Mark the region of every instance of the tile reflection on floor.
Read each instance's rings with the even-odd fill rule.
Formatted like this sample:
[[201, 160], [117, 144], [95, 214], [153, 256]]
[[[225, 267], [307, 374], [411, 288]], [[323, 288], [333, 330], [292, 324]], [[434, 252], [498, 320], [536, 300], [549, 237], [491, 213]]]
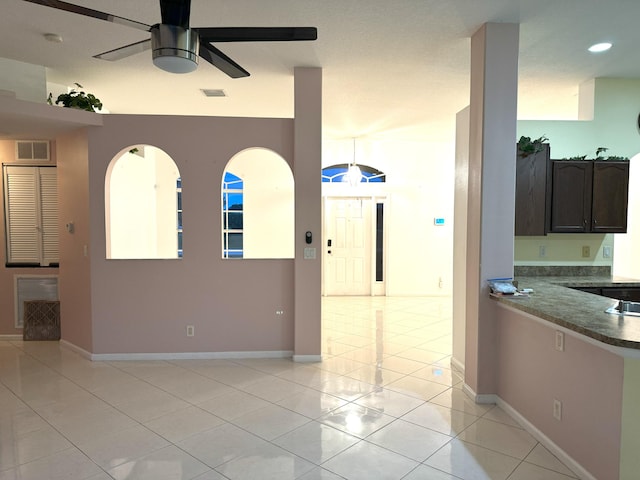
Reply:
[[323, 297], [323, 363], [297, 364], [288, 359], [204, 360], [89, 362], [54, 342], [0, 341], [0, 480], [40, 480], [66, 478], [77, 480], [142, 480], [146, 479], [245, 480], [323, 480], [446, 479], [571, 480], [575, 475], [497, 406], [475, 404], [462, 392], [462, 379], [451, 367], [451, 300], [447, 298]]

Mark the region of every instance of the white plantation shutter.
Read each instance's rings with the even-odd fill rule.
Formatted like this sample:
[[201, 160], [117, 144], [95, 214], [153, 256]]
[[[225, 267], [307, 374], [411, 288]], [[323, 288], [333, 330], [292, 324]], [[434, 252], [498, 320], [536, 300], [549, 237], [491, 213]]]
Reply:
[[57, 263], [59, 258], [58, 241], [58, 213], [57, 190], [57, 175], [56, 168], [44, 167], [39, 168], [40, 180], [40, 212], [41, 220], [40, 224], [42, 244], [42, 264], [47, 265], [53, 263]]
[[28, 264], [47, 265], [58, 262], [57, 205], [57, 184], [55, 167], [38, 167], [4, 166], [5, 190], [5, 211], [7, 250], [7, 264]]

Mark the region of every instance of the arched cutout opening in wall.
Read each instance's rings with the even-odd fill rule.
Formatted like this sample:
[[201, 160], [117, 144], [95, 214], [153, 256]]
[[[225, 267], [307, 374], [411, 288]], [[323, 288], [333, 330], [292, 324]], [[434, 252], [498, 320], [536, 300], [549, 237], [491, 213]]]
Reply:
[[294, 180], [292, 172], [286, 161], [273, 151], [262, 148], [251, 148], [238, 153], [228, 163], [223, 174], [222, 183], [221, 217], [222, 237], [222, 258], [262, 259], [273, 258], [293, 258], [295, 250], [294, 241]]
[[172, 158], [161, 149], [148, 145], [133, 145], [121, 151], [112, 159], [107, 170], [105, 181], [105, 206], [106, 258], [111, 259], [163, 259], [180, 258], [182, 254], [182, 226], [181, 183], [179, 170]]

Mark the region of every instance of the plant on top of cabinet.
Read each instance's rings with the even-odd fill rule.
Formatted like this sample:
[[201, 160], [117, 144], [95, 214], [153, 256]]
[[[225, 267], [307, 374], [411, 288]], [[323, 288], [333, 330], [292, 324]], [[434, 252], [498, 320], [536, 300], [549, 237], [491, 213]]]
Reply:
[[[103, 105], [101, 101], [89, 92], [88, 94], [83, 91], [77, 91], [75, 88], [67, 93], [60, 94], [55, 101], [56, 104], [61, 104], [65, 107], [79, 109], [94, 112], [101, 110]], [[50, 105], [53, 105], [52, 95], [50, 92], [47, 101]], [[78, 89], [84, 88], [79, 83], [74, 83]]]
[[546, 136], [542, 136], [536, 139], [531, 139], [531, 137], [521, 136], [517, 143], [518, 155], [524, 158], [532, 154], [541, 152], [544, 148], [544, 144], [549, 140]]
[[594, 158], [588, 158], [588, 155], [579, 156], [575, 156], [561, 159], [563, 161], [629, 161], [629, 157], [615, 156], [606, 156], [601, 155], [609, 150], [607, 147], [598, 147]]

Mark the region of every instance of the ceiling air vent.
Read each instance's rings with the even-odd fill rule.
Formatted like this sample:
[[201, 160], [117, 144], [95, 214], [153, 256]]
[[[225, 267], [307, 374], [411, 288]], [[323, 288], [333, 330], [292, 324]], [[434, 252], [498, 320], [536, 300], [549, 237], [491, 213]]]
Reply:
[[16, 141], [16, 160], [23, 161], [46, 161], [50, 160], [49, 151], [49, 141]]
[[220, 89], [202, 89], [203, 94], [208, 97], [225, 97], [227, 96], [224, 90]]

